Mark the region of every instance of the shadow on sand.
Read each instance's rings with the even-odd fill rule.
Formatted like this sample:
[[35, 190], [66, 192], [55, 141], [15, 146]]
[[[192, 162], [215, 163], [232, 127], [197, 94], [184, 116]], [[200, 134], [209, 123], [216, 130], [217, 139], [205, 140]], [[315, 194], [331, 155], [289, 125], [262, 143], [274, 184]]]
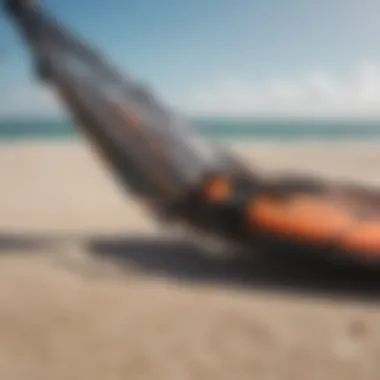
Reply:
[[209, 257], [197, 249], [180, 241], [151, 240], [130, 237], [125, 239], [95, 240], [89, 242], [89, 250], [97, 255], [118, 260], [118, 263], [136, 266], [146, 273], [157, 274], [183, 281], [201, 283], [214, 283], [226, 286], [251, 288], [253, 290], [266, 290], [299, 294], [311, 294], [328, 297], [352, 298], [375, 301], [380, 300], [380, 271], [351, 265], [330, 265], [320, 262], [289, 260], [284, 258], [280, 261], [262, 254], [255, 254], [250, 260], [238, 259], [219, 259]]
[[366, 301], [380, 301], [380, 270], [358, 267], [351, 265], [330, 265], [320, 262], [301, 261], [269, 257], [264, 254], [256, 254], [250, 260], [236, 259], [222, 259], [209, 257], [200, 250], [180, 241], [162, 239], [158, 237], [136, 236], [115, 236], [109, 237], [41, 235], [0, 233], [0, 252], [29, 252], [53, 248], [63, 242], [67, 242], [71, 244], [81, 244], [91, 254], [104, 260], [111, 260], [120, 266], [131, 267], [150, 275], [161, 276], [178, 281], [190, 282], [200, 284], [211, 283], [223, 286], [242, 287], [254, 290], [262, 290], [292, 293], [296, 295], [305, 295], [309, 294], [326, 297], [348, 298]]

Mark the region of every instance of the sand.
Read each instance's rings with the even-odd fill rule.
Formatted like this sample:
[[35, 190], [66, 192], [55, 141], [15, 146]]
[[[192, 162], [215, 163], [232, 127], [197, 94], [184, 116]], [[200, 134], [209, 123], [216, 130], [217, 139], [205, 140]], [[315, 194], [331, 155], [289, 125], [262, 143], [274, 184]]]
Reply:
[[[380, 311], [377, 302], [367, 302], [360, 298], [330, 298], [323, 294], [302, 295], [280, 289], [270, 291], [254, 284], [235, 287], [230, 278], [258, 277], [267, 270], [259, 267], [251, 271], [230, 265], [221, 266], [217, 259], [203, 258], [178, 242], [163, 241], [160, 230], [139, 207], [126, 197], [105, 168], [83, 142], [46, 143], [10, 144], [0, 147], [1, 196], [0, 207], [0, 379], [47, 379], [113, 380], [120, 379], [198, 379], [258, 379], [359, 380], [378, 379], [380, 371]], [[318, 174], [380, 184], [380, 156], [375, 143], [287, 145], [230, 143], [230, 148], [245, 160], [271, 171], [286, 170], [313, 171]], [[282, 269], [280, 263], [272, 272], [275, 279]], [[293, 269], [294, 274], [302, 278], [303, 269]], [[370, 286], [378, 288], [376, 278]], [[212, 277], [221, 281], [206, 281]]]

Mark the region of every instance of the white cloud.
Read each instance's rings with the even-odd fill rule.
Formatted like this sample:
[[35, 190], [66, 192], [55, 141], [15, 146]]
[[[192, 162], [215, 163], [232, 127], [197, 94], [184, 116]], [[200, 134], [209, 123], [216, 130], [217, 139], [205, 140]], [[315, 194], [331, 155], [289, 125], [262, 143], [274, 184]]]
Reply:
[[[183, 96], [178, 96], [174, 99], [167, 100], [179, 110], [188, 114], [203, 115], [267, 117], [303, 117], [380, 118], [380, 63], [368, 62], [360, 65], [353, 71], [351, 76], [336, 78], [322, 70], [312, 70], [306, 75], [300, 74], [298, 78], [290, 80], [285, 78], [265, 78], [256, 83], [227, 79], [217, 83], [204, 83], [191, 89]], [[0, 93], [0, 116], [5, 115], [57, 115], [62, 114], [63, 108], [50, 90], [35, 84], [16, 85], [3, 89]]]
[[267, 116], [288, 117], [341, 117], [380, 118], [380, 64], [370, 62], [359, 65], [349, 78], [334, 78], [326, 72], [321, 70], [312, 70], [306, 75], [301, 75], [295, 80], [288, 80], [275, 78], [264, 80], [259, 83], [249, 83], [229, 80], [219, 83], [206, 83], [193, 89], [175, 106], [191, 114], [203, 114], [233, 116], [242, 115], [263, 117]]

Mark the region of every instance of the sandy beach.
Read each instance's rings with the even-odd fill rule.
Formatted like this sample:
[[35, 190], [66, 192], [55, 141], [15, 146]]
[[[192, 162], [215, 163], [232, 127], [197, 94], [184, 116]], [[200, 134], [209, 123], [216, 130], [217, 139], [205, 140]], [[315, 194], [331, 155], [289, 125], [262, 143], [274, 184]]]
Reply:
[[[120, 190], [112, 176], [84, 142], [40, 143], [0, 145], [0, 170], [2, 174], [0, 205], [0, 379], [43, 379], [117, 380], [122, 379], [271, 380], [318, 379], [329, 380], [378, 379], [380, 371], [380, 309], [377, 302], [368, 302], [358, 296], [333, 299], [324, 294], [301, 294], [295, 291], [285, 291], [283, 286], [268, 290], [262, 283], [283, 279], [295, 289], [311, 279], [310, 273], [317, 273], [319, 281], [308, 281], [310, 288], [326, 287], [325, 272], [316, 268], [286, 268], [264, 265], [249, 268], [200, 256], [181, 242], [167, 240], [156, 225]], [[307, 172], [380, 185], [380, 154], [375, 143], [286, 144], [266, 143], [228, 143], [229, 147], [243, 159], [268, 171], [287, 170]], [[377, 290], [379, 282], [370, 276], [347, 273], [329, 272], [330, 280], [340, 278], [340, 290], [347, 295], [357, 288]]]

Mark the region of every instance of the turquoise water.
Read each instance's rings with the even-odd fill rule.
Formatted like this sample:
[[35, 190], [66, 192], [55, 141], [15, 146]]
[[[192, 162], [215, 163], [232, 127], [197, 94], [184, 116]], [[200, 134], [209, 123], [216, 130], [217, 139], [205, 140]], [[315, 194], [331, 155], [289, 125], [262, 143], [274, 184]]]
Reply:
[[[293, 122], [281, 121], [254, 121], [246, 119], [199, 118], [190, 120], [196, 131], [205, 137], [214, 139], [259, 140], [287, 140], [339, 140], [343, 139], [352, 140], [369, 140], [380, 139], [380, 122], [355, 122], [349, 121], [319, 122], [305, 122], [297, 121]], [[52, 139], [75, 139], [79, 137], [74, 124], [67, 120], [2, 120], [0, 124], [0, 141], [4, 142], [8, 141]]]

